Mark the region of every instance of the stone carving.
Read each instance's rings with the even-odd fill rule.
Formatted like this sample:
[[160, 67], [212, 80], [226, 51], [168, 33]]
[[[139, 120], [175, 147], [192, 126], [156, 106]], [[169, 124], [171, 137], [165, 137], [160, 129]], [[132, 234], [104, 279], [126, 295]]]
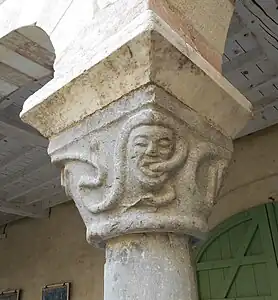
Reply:
[[[152, 109], [146, 109], [131, 117], [124, 125], [117, 141], [114, 154], [114, 178], [111, 188], [102, 201], [96, 204], [92, 201], [86, 203], [87, 208], [93, 213], [99, 213], [114, 208], [125, 193], [129, 199], [128, 203], [121, 205], [126, 209], [139, 205], [158, 207], [166, 205], [175, 200], [176, 196], [175, 188], [172, 182], [175, 173], [184, 165], [188, 152], [187, 148], [185, 144], [175, 131], [173, 121], [165, 120], [165, 115]], [[98, 143], [93, 142], [90, 148], [90, 156], [89, 160], [85, 155], [76, 154], [72, 155], [68, 154], [67, 157], [56, 157], [55, 161], [77, 161], [85, 164], [89, 164], [95, 171], [95, 177], [91, 174], [81, 175], [78, 184], [79, 189], [88, 189], [90, 190], [98, 188], [105, 184], [107, 172], [97, 158], [99, 149]], [[68, 184], [69, 170], [66, 165], [63, 171], [63, 181], [65, 188]]]
[[119, 150], [123, 155], [120, 159], [125, 169], [124, 173], [126, 177], [127, 187], [133, 187], [129, 192], [133, 195], [134, 203], [128, 203], [128, 208], [138, 205], [144, 205], [158, 207], [171, 203], [176, 197], [176, 192], [172, 182], [176, 172], [183, 167], [188, 154], [187, 146], [180, 136], [177, 135], [174, 122], [165, 115], [157, 111], [146, 109], [132, 117], [124, 126], [123, 135], [120, 140], [122, 145], [119, 145]]
[[[63, 171], [63, 182], [67, 192], [75, 202], [87, 227], [87, 238], [90, 243], [102, 244], [104, 240], [125, 233], [158, 231], [167, 232], [180, 232], [194, 235], [201, 238], [207, 229], [207, 219], [221, 185], [222, 179], [231, 155], [231, 144], [227, 138], [197, 117], [195, 113], [174, 99], [169, 100], [170, 106], [166, 107], [148, 102], [150, 98], [151, 92], [145, 93], [138, 91], [138, 97], [133, 95], [131, 99], [113, 104], [98, 115], [90, 117], [77, 127], [67, 132], [56, 140], [51, 142], [50, 154], [53, 162], [62, 165]], [[162, 93], [158, 99], [168, 98], [170, 96]], [[139, 99], [147, 103], [137, 105]], [[126, 108], [132, 105], [132, 110]]]
[[[78, 186], [81, 190], [86, 188], [91, 189], [101, 187], [104, 183], [107, 175], [107, 171], [105, 169], [103, 165], [101, 165], [98, 159], [97, 153], [99, 150], [99, 143], [93, 140], [90, 145], [89, 150], [90, 157], [89, 158], [83, 153], [78, 152], [70, 155], [66, 158], [58, 157], [57, 160], [58, 161], [62, 160], [66, 162], [67, 161], [82, 163], [91, 167], [96, 170], [96, 177], [91, 174], [82, 175], [78, 182]], [[66, 194], [72, 197], [72, 194], [69, 189], [69, 182], [70, 172], [66, 163], [61, 173], [61, 182], [65, 189]], [[91, 211], [93, 211], [97, 209], [92, 203]]]
[[63, 180], [67, 193], [72, 195], [68, 188], [70, 184], [70, 169], [65, 161], [82, 163], [91, 167], [91, 172], [85, 172], [79, 176], [77, 185], [80, 192], [88, 194], [94, 190], [104, 187], [106, 191], [99, 202], [90, 199], [83, 202], [89, 211], [96, 214], [119, 207], [126, 211], [134, 207], [152, 207], [156, 209], [169, 204], [176, 199], [175, 175], [183, 168], [189, 155], [189, 162], [184, 172], [191, 175], [196, 174], [187, 183], [202, 199], [202, 208], [211, 207], [219, 189], [228, 160], [222, 159], [216, 148], [208, 143], [201, 143], [189, 150], [192, 137], [188, 131], [186, 137], [177, 132], [177, 121], [162, 112], [152, 108], [142, 110], [129, 118], [122, 126], [120, 134], [117, 139], [113, 156], [113, 166], [107, 166], [115, 168], [112, 183], [106, 187], [107, 170], [99, 160], [99, 142], [90, 138], [89, 156], [78, 152], [56, 157], [54, 161], [64, 161]]
[[199, 195], [202, 200], [200, 203], [200, 210], [205, 214], [210, 211], [211, 207], [214, 205], [224, 177], [224, 175], [228, 167], [230, 156], [228, 152], [223, 149], [212, 144], [208, 143], [201, 142], [191, 151], [190, 155], [190, 159], [193, 163], [194, 167], [188, 171], [194, 173], [194, 181], [192, 184], [196, 186], [196, 189]]

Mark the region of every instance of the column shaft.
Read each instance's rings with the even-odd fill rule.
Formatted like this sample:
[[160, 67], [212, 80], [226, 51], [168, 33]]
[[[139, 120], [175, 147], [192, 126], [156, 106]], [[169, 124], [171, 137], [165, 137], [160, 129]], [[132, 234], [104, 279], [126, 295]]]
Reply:
[[190, 256], [189, 238], [183, 235], [167, 234], [157, 234], [134, 234], [112, 239], [108, 242], [106, 249], [105, 279], [104, 298], [106, 300], [177, 300], [196, 300], [197, 296], [195, 280], [195, 275]]

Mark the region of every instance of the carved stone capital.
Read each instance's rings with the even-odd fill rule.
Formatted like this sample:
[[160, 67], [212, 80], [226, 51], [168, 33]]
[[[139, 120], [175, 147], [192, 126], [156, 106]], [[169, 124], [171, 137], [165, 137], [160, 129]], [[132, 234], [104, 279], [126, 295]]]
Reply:
[[68, 195], [74, 199], [87, 227], [87, 236], [89, 241], [98, 243], [119, 235], [138, 232], [181, 232], [201, 237], [207, 230], [207, 218], [213, 205], [231, 156], [232, 148], [231, 141], [182, 103], [161, 89], [153, 85], [149, 85], [132, 93], [82, 121], [79, 125], [64, 132], [50, 141], [49, 152], [53, 162], [62, 166], [62, 181]]

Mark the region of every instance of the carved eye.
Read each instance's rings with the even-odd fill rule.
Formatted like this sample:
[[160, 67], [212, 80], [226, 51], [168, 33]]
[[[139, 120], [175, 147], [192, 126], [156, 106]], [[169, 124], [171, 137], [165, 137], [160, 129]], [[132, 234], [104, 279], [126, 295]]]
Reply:
[[160, 139], [158, 145], [163, 148], [168, 148], [172, 146], [172, 141], [170, 139], [166, 138], [162, 139]]
[[135, 138], [134, 145], [134, 146], [141, 147], [148, 147], [148, 140], [144, 138], [137, 138], [136, 140]]
[[149, 145], [146, 143], [138, 142], [134, 145], [137, 146], [142, 147], [146, 147]]

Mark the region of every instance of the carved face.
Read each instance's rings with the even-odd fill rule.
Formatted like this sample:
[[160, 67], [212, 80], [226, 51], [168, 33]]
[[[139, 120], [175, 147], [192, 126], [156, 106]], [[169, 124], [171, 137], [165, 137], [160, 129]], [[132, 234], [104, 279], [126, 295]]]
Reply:
[[167, 168], [166, 163], [173, 155], [175, 148], [175, 137], [174, 132], [170, 129], [162, 126], [152, 125], [144, 125], [136, 128], [132, 131], [129, 138], [128, 149], [129, 159], [131, 171], [135, 174], [136, 178], [142, 183], [147, 186], [154, 187], [164, 183], [168, 179], [169, 171], [172, 171]]

